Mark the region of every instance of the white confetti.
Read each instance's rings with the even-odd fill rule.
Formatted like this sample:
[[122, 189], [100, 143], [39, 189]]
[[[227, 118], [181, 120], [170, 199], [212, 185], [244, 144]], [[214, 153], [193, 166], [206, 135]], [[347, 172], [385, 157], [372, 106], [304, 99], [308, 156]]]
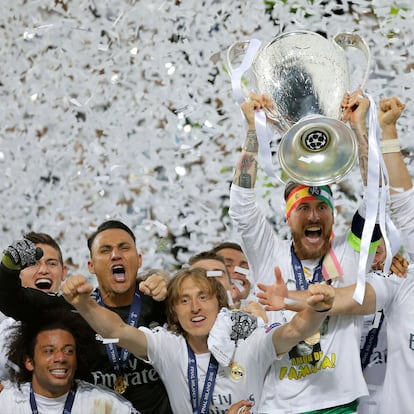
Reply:
[[[411, 133], [414, 121], [412, 101], [414, 80], [414, 11], [411, 2], [400, 2], [392, 9], [386, 0], [352, 1], [352, 12], [336, 2], [297, 0], [293, 9], [290, 2], [274, 1], [248, 0], [246, 4], [235, 0], [209, 2], [209, 7], [197, 0], [144, 2], [126, 0], [75, 2], [29, 2], [17, 0], [0, 5], [3, 26], [1, 95], [2, 115], [0, 142], [3, 177], [0, 188], [2, 199], [0, 238], [5, 246], [28, 230], [44, 231], [58, 237], [71, 269], [88, 274], [86, 237], [102, 221], [113, 218], [124, 220], [136, 233], [138, 246], [143, 255], [143, 267], [175, 268], [187, 261], [190, 256], [223, 241], [240, 241], [227, 215], [233, 170], [245, 134], [243, 119], [233, 97], [229, 78], [220, 59], [233, 41], [257, 38], [265, 45], [282, 30], [306, 29], [325, 33], [328, 39], [343, 31], [359, 33], [370, 46], [373, 61], [366, 89], [377, 101], [380, 97], [398, 95], [406, 105], [404, 116], [399, 121], [401, 145], [412, 152]], [[259, 170], [257, 184], [257, 202], [278, 229], [281, 238], [289, 235], [284, 216], [283, 184], [267, 177]], [[362, 196], [362, 184], [356, 166], [344, 181], [335, 185], [336, 227], [337, 235], [345, 229]], [[407, 159], [411, 173], [413, 169], [410, 155]]]

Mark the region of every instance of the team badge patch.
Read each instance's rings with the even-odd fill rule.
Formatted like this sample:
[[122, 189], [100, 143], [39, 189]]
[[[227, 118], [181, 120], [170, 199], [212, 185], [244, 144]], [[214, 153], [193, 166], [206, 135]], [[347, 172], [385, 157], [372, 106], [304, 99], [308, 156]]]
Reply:
[[242, 380], [244, 378], [245, 374], [245, 370], [241, 365], [236, 362], [232, 362], [229, 366], [230, 371], [230, 375], [233, 380], [238, 381]]
[[257, 318], [246, 312], [239, 311], [237, 312], [232, 312], [231, 317], [232, 322], [232, 326], [231, 339], [236, 342], [241, 339], [243, 340], [249, 337], [252, 332], [257, 328]]

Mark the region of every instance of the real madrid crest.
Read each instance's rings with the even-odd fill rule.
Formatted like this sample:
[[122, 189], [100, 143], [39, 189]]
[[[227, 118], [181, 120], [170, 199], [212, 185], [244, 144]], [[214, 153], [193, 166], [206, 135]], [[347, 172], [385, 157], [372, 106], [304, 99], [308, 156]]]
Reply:
[[114, 384], [114, 391], [119, 394], [123, 394], [126, 390], [128, 386], [128, 382], [125, 376], [123, 375], [121, 375], [117, 377]]

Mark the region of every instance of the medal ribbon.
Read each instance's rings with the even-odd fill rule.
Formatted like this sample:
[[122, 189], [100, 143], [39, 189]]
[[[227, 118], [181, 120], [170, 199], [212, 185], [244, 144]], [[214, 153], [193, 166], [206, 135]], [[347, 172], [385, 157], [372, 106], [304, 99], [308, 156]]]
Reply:
[[211, 353], [209, 364], [203, 389], [200, 404], [198, 400], [198, 379], [196, 359], [195, 354], [187, 343], [188, 355], [188, 383], [193, 414], [204, 414], [209, 412], [209, 407], [213, 393], [218, 369], [218, 363], [214, 356]]
[[[291, 249], [291, 254], [292, 266], [295, 277], [296, 285], [296, 290], [307, 290], [308, 286], [308, 283], [305, 276], [301, 261], [297, 257], [295, 253], [292, 244]], [[310, 283], [322, 282], [322, 258], [321, 260], [315, 269]]]
[[361, 364], [363, 371], [369, 364], [372, 353], [378, 342], [378, 338], [381, 327], [384, 320], [384, 314], [382, 310], [376, 313], [374, 321], [374, 325], [369, 331], [366, 337], [364, 345], [360, 352]]
[[[113, 343], [105, 344], [108, 357], [112, 364], [115, 372], [117, 376], [121, 376], [126, 366], [126, 363], [129, 357], [130, 353], [126, 348], [122, 348], [121, 352], [121, 356], [119, 356], [116, 345]], [[135, 292], [133, 301], [131, 305], [129, 314], [127, 324], [134, 327], [137, 327], [140, 316], [142, 303], [140, 294], [137, 286]], [[98, 291], [96, 299], [97, 303], [101, 306], [105, 306], [99, 291]]]
[[[73, 387], [72, 387], [67, 396], [64, 407], [63, 414], [69, 414], [71, 413], [76, 393], [76, 383], [74, 383]], [[30, 403], [31, 409], [33, 414], [38, 414], [38, 410], [32, 386], [32, 384], [30, 384]]]

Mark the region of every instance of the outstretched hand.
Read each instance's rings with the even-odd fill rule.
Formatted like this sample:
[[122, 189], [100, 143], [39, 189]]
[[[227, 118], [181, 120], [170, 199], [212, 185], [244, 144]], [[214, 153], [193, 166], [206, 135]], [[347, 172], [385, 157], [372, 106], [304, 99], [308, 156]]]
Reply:
[[257, 287], [263, 292], [258, 292], [256, 295], [260, 304], [264, 306], [266, 311], [276, 311], [281, 310], [285, 308], [285, 300], [288, 296], [288, 290], [285, 282], [282, 277], [281, 272], [279, 267], [274, 267], [275, 283], [272, 285], [265, 285], [258, 282]]

